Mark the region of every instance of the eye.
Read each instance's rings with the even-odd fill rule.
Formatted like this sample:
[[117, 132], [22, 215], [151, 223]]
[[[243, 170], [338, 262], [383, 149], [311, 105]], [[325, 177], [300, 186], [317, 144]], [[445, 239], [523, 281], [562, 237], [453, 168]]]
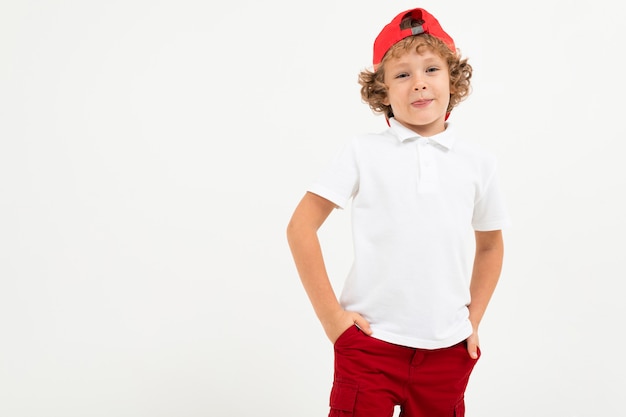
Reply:
[[405, 78], [409, 76], [408, 73], [400, 73], [398, 74], [397, 74], [394, 78], [398, 79]]
[[436, 72], [440, 70], [438, 67], [430, 67], [425, 71], [428, 73], [432, 73]]

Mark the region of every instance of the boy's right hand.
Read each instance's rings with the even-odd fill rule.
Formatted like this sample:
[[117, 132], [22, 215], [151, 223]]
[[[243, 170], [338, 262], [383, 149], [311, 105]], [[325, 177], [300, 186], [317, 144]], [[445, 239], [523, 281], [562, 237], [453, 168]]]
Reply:
[[340, 310], [336, 314], [321, 323], [326, 334], [333, 345], [339, 337], [351, 326], [355, 325], [367, 335], [371, 335], [372, 331], [368, 321], [366, 320], [358, 313], [344, 310]]

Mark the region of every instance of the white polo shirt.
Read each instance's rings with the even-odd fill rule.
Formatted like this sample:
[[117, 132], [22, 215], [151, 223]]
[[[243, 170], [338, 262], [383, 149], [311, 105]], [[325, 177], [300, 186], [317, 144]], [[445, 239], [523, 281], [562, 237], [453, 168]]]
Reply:
[[390, 128], [382, 133], [357, 136], [349, 141], [308, 190], [331, 201], [341, 208], [347, 207], [351, 198], [354, 251], [354, 263], [342, 289], [340, 301], [345, 310], [360, 312], [370, 323], [375, 337], [388, 342], [411, 347], [433, 349], [451, 346], [467, 338], [472, 332], [467, 306], [470, 302], [469, 284], [474, 252], [474, 231], [500, 230], [510, 222], [498, 187], [495, 157], [478, 147], [457, 138], [449, 123], [445, 131], [432, 137], [422, 137], [390, 118]]

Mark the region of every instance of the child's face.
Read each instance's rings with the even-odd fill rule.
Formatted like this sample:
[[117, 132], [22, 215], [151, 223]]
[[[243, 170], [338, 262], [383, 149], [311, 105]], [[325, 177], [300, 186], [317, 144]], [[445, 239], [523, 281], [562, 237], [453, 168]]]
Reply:
[[448, 66], [445, 60], [429, 49], [424, 49], [417, 53], [414, 49], [397, 58], [393, 58], [385, 63], [385, 76], [384, 81], [388, 89], [387, 100], [383, 103], [391, 106], [395, 120], [422, 136], [431, 136], [445, 131], [445, 117], [450, 97], [450, 83]]

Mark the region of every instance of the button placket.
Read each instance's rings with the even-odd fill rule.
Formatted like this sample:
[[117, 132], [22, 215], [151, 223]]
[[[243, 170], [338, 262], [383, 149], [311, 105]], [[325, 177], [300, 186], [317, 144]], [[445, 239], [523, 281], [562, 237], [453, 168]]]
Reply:
[[417, 145], [418, 149], [419, 176], [418, 181], [418, 193], [433, 193], [437, 192], [438, 186], [438, 176], [437, 169], [434, 157], [435, 148], [428, 138], [420, 138]]

